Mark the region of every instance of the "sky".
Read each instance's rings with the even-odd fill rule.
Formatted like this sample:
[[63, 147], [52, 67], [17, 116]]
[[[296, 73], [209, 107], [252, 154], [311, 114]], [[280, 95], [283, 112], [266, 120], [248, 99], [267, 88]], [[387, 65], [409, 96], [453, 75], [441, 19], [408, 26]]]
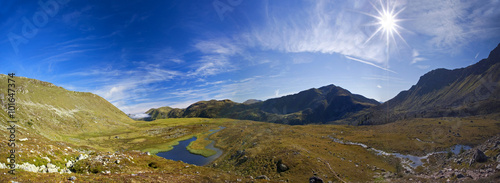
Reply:
[[215, 99], [229, 99], [240, 103], [248, 99], [265, 100], [331, 84], [382, 102], [387, 101], [416, 83], [421, 75], [438, 68], [452, 69], [465, 67], [485, 58], [500, 42], [500, 1], [421, 0], [417, 1], [401, 0], [361, 0], [345, 1], [323, 0], [290, 0], [284, 1], [244, 0], [125, 1], [111, 0], [1, 0], [0, 5], [0, 73], [5, 74], [13, 72], [20, 76], [46, 81], [73, 91], [92, 92], [106, 99], [127, 114], [141, 114], [151, 108], [166, 106], [184, 108], [197, 101]]

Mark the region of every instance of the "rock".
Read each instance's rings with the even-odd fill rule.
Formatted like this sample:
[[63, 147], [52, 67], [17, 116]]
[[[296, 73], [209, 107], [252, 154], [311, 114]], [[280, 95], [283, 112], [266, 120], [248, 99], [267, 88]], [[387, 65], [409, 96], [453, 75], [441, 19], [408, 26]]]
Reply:
[[281, 159], [279, 161], [278, 159], [277, 165], [277, 169], [278, 173], [287, 171], [288, 169], [289, 171], [289, 167], [284, 164]]
[[116, 160], [115, 163], [118, 164], [120, 163], [120, 160]]
[[289, 170], [289, 168], [284, 164], [279, 164], [277, 167], [277, 168], [279, 172], [283, 172]]
[[21, 138], [23, 139], [19, 139], [19, 141], [23, 142], [28, 140], [28, 138]]
[[499, 163], [496, 167], [496, 170], [500, 170], [500, 165]]
[[243, 150], [238, 150], [233, 154], [231, 155], [231, 159], [238, 158], [245, 155], [245, 151]]
[[477, 148], [471, 159], [469, 165], [471, 165], [475, 162], [486, 162], [488, 157], [480, 150], [478, 149]]
[[238, 164], [241, 164], [247, 161], [248, 160], [248, 156], [244, 155], [246, 156], [243, 156], [242, 158], [238, 160]]
[[500, 162], [500, 154], [496, 157], [496, 160], [499, 164]]
[[50, 173], [54, 173], [58, 172], [58, 168], [54, 165], [50, 163], [48, 163], [47, 166], [47, 172]]
[[309, 183], [323, 183], [324, 182], [321, 178], [314, 176], [310, 178], [309, 179]]
[[254, 179], [259, 179], [270, 180], [266, 175], [261, 175], [259, 176], [258, 176]]
[[38, 172], [45, 173], [47, 172], [47, 167], [44, 165], [42, 165], [42, 166], [38, 168]]
[[80, 154], [77, 158], [77, 160], [81, 160], [89, 158], [88, 157], [88, 155], [86, 154]]
[[20, 165], [18, 165], [18, 169], [22, 169], [26, 171], [33, 172], [39, 172], [41, 168], [39, 168], [36, 166], [32, 164], [28, 163], [24, 163]]
[[42, 157], [42, 159], [45, 159], [49, 162], [51, 162], [51, 159], [47, 157]]
[[463, 174], [459, 173], [459, 174], [455, 176], [460, 179], [460, 178], [464, 178], [465, 176]]
[[152, 154], [150, 152], [146, 152], [146, 156], [147, 154], [148, 156]]
[[76, 180], [76, 177], [74, 176], [70, 176], [72, 177], [68, 178], [68, 180], [72, 181]]
[[71, 168], [73, 165], [74, 164], [73, 161], [71, 161], [71, 160], [67, 162], [66, 165], [67, 168]]
[[65, 168], [59, 172], [62, 174], [63, 173], [71, 173], [71, 171], [67, 168]]

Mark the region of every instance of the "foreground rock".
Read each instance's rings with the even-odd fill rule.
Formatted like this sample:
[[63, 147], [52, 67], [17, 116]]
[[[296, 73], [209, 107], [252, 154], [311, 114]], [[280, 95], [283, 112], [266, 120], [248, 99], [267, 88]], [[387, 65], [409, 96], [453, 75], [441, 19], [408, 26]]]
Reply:
[[469, 165], [470, 167], [473, 163], [478, 162], [486, 162], [488, 158], [481, 150], [477, 149], [476, 148], [475, 154], [474, 152], [473, 156], [470, 161]]

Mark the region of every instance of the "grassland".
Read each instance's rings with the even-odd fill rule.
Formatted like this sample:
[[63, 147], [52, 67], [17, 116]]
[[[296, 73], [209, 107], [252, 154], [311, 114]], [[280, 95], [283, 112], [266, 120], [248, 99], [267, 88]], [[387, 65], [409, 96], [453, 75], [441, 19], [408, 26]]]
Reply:
[[[131, 182], [135, 181], [164, 180], [195, 181], [208, 182], [218, 180], [251, 180], [249, 176], [256, 177], [264, 174], [274, 181], [302, 182], [315, 175], [327, 180], [336, 181], [361, 182], [383, 180], [383, 173], [394, 172], [394, 178], [404, 179], [399, 160], [392, 157], [379, 156], [359, 146], [337, 144], [328, 137], [333, 137], [355, 142], [360, 142], [384, 151], [418, 155], [433, 151], [437, 151], [458, 144], [475, 145], [500, 132], [498, 116], [477, 116], [479, 117], [453, 118], [415, 119], [377, 126], [315, 125], [292, 126], [260, 122], [224, 119], [187, 118], [163, 119], [149, 122], [139, 121], [131, 123], [127, 129], [116, 129], [99, 133], [93, 132], [62, 136], [66, 139], [72, 139], [72, 142], [56, 142], [35, 134], [28, 135], [30, 140], [22, 144], [20, 162], [43, 163], [43, 157], [49, 157], [59, 168], [64, 166], [65, 159], [75, 159], [77, 155], [83, 151], [102, 153], [118, 151], [132, 157], [134, 162], [120, 167], [107, 167], [117, 173], [88, 175], [76, 174], [78, 179], [97, 181], [116, 181], [121, 180]], [[140, 152], [148, 151], [153, 153], [169, 150], [181, 140], [189, 139], [194, 136], [199, 138], [190, 144], [189, 149], [199, 154], [210, 155], [210, 151], [203, 148], [213, 140], [217, 142], [215, 146], [225, 151], [221, 157], [206, 167], [188, 166], [181, 162], [166, 160], [156, 156], [147, 156]], [[18, 178], [22, 180], [34, 180], [27, 177], [35, 175], [46, 179], [59, 180], [66, 177], [58, 175], [22, 172]], [[206, 140], [209, 130], [218, 128], [221, 126], [227, 127], [212, 135]], [[285, 171], [278, 171], [277, 164], [282, 162], [289, 168]], [[160, 164], [160, 168], [152, 168], [147, 165], [153, 162]], [[2, 146], [0, 156], [6, 156], [6, 147]], [[38, 153], [29, 153], [30, 149]], [[189, 179], [180, 178], [189, 175]]]

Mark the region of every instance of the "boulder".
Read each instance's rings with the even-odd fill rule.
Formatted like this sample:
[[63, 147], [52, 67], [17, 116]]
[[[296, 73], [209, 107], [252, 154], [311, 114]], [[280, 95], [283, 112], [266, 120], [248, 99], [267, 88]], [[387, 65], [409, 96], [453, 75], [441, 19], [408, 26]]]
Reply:
[[279, 160], [278, 161], [276, 165], [277, 165], [277, 171], [280, 172], [284, 172], [290, 169], [289, 168], [289, 167], [283, 163], [281, 159]]
[[76, 180], [76, 177], [74, 176], [70, 176], [72, 177], [68, 178], [68, 180], [72, 181]]
[[309, 183], [323, 183], [324, 181], [320, 178], [316, 176], [312, 176], [314, 177], [309, 178]]
[[73, 161], [70, 160], [65, 164], [67, 168], [71, 168], [73, 165], [74, 164]]
[[480, 150], [478, 149], [477, 148], [473, 155], [470, 161], [469, 165], [471, 165], [475, 162], [486, 162], [488, 157]]
[[77, 158], [77, 160], [82, 160], [88, 158], [88, 155], [86, 154], [80, 154]]
[[50, 173], [54, 173], [58, 172], [58, 168], [53, 164], [49, 163], [47, 165], [47, 172]]

